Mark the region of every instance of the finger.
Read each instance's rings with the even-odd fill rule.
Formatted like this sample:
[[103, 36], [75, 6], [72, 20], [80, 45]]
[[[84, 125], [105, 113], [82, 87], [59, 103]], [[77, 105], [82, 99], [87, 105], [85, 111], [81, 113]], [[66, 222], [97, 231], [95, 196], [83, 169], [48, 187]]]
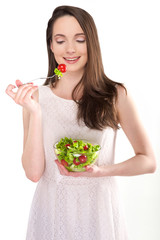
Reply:
[[9, 84], [8, 87], [7, 86], [5, 93], [6, 91], [6, 95], [7, 93], [13, 100], [14, 98], [16, 94], [16, 92], [15, 94], [12, 90], [17, 87], [13, 86], [15, 85]]
[[61, 175], [65, 175], [64, 170], [64, 168], [62, 164], [60, 164], [58, 160], [55, 160], [55, 162], [57, 165]]
[[63, 166], [59, 166], [61, 175], [63, 175], [68, 176], [69, 174], [68, 170]]
[[59, 160], [55, 160], [56, 164], [61, 167], [64, 167], [60, 162]]
[[55, 162], [57, 165], [58, 167], [60, 164], [60, 163], [58, 159], [56, 159]]
[[61, 170], [63, 173], [63, 175], [68, 175], [69, 173], [69, 172], [65, 167], [64, 165], [63, 167], [63, 165], [59, 163], [59, 166]]
[[60, 166], [57, 161], [55, 161], [59, 170], [60, 172], [61, 170]]
[[93, 168], [91, 167], [89, 168], [87, 168], [87, 172], [93, 172]]
[[32, 96], [35, 91], [36, 89], [37, 91], [38, 86], [27, 85], [27, 86], [23, 88], [21, 87], [19, 87], [23, 89], [20, 91], [19, 100], [21, 102], [25, 102], [23, 101], [27, 102], [25, 101], [31, 99]]
[[92, 166], [85, 166], [86, 171], [88, 171], [91, 167]]
[[58, 168], [61, 175], [64, 175], [64, 173], [61, 167], [59, 165]]
[[32, 86], [27, 92], [25, 98], [31, 98], [33, 94], [38, 88], [38, 86]]
[[22, 97], [23, 99], [26, 94], [28, 90], [29, 91], [30, 88], [31, 90], [31, 86], [29, 85], [21, 85], [18, 89], [18, 90], [15, 96], [15, 99], [14, 99], [16, 103], [20, 103], [22, 101]]
[[24, 84], [19, 80], [16, 80], [15, 82], [17, 87], [19, 87]]

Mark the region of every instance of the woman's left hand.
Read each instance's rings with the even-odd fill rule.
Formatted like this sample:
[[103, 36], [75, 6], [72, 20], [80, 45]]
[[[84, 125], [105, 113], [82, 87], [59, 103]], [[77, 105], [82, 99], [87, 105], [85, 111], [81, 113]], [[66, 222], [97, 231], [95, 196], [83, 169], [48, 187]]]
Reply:
[[86, 171], [84, 172], [69, 172], [56, 158], [55, 162], [57, 165], [59, 169], [61, 175], [76, 177], [100, 177], [104, 176], [104, 167], [100, 167], [96, 165], [94, 165], [86, 166]]

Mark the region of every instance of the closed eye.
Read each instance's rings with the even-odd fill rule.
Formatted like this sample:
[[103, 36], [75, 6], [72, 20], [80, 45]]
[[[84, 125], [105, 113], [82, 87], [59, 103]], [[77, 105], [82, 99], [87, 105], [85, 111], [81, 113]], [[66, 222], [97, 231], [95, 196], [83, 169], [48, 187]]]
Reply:
[[77, 40], [77, 42], [82, 43], [86, 42], [84, 41], [86, 40]]
[[57, 41], [57, 44], [61, 44], [65, 41]]

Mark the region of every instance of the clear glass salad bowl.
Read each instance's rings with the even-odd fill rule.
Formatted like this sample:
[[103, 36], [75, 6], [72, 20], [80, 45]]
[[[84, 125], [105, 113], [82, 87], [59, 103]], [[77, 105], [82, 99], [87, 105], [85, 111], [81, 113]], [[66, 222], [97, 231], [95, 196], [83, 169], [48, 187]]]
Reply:
[[101, 148], [100, 145], [93, 143], [86, 141], [88, 140], [77, 139], [73, 139], [65, 137], [66, 138], [62, 138], [58, 143], [57, 141], [54, 145], [54, 150], [58, 160], [68, 171], [77, 172], [87, 171], [86, 170], [86, 166], [90, 165], [95, 163]]

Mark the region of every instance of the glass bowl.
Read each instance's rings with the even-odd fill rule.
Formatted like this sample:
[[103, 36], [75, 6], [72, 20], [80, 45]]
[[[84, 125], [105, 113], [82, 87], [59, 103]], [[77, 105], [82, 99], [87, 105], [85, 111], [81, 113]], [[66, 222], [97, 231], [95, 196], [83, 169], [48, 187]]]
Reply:
[[95, 163], [99, 153], [100, 149], [100, 145], [93, 143], [86, 141], [88, 140], [77, 139], [73, 139], [65, 137], [60, 140], [60, 141], [55, 143], [54, 146], [54, 150], [58, 160], [68, 171], [77, 172], [82, 172], [86, 171], [86, 166], [88, 166]]

